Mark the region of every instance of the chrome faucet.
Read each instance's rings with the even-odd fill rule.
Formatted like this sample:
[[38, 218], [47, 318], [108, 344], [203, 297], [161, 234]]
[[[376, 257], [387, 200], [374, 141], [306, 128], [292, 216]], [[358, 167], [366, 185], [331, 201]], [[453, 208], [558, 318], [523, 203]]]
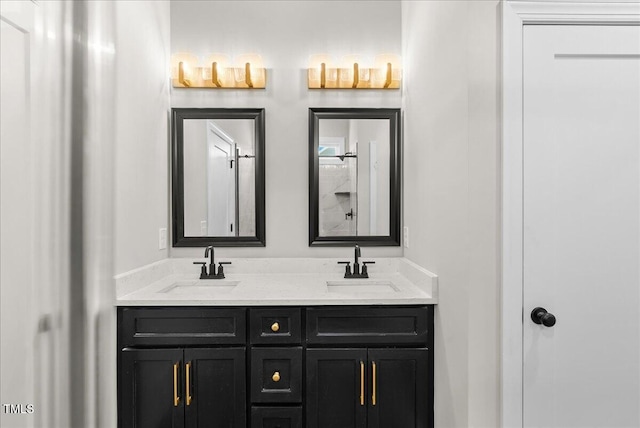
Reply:
[[209, 270], [207, 273], [206, 262], [193, 262], [193, 264], [197, 264], [201, 265], [200, 279], [221, 279], [225, 278], [223, 265], [230, 264], [232, 262], [219, 262], [217, 272], [216, 271], [214, 256], [214, 248], [215, 247], [211, 246], [206, 247], [204, 256], [205, 258], [209, 257]]
[[353, 272], [351, 271], [351, 267], [350, 262], [346, 261], [341, 261], [337, 264], [345, 264], [345, 273], [344, 278], [368, 278], [367, 264], [375, 264], [375, 261], [368, 261], [362, 262], [362, 268], [360, 268], [359, 260], [361, 256], [361, 251], [360, 247], [356, 243], [354, 250], [354, 257]]

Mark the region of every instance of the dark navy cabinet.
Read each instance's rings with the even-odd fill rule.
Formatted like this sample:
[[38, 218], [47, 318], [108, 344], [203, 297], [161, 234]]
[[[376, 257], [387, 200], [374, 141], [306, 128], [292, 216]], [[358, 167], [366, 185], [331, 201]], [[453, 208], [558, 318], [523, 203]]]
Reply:
[[338, 307], [122, 307], [118, 309], [118, 422], [120, 428], [162, 427], [282, 428], [433, 428], [433, 306], [342, 306]]

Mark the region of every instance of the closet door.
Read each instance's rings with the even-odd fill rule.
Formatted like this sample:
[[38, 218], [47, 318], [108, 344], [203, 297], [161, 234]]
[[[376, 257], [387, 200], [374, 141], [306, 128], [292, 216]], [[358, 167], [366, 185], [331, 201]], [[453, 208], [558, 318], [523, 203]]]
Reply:
[[523, 168], [524, 226], [523, 262], [524, 312], [523, 339], [524, 369], [524, 427], [638, 427], [640, 423], [640, 26], [524, 25], [524, 160]]

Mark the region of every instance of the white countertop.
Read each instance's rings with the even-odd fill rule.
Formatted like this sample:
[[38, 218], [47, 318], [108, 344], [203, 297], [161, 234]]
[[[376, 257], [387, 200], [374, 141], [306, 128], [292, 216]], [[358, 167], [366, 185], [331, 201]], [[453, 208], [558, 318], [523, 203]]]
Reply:
[[437, 304], [437, 276], [403, 258], [376, 259], [376, 265], [369, 265], [369, 279], [344, 279], [343, 268], [332, 259], [230, 259], [234, 264], [225, 267], [226, 278], [221, 280], [200, 280], [197, 267], [192, 265], [192, 259], [170, 259], [117, 277], [117, 306], [207, 306], [350, 305], [376, 305]]

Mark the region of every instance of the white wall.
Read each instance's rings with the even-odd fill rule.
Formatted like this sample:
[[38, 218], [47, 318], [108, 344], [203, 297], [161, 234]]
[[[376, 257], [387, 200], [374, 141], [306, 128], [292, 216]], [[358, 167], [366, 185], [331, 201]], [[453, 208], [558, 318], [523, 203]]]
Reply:
[[501, 297], [500, 270], [501, 249], [500, 244], [501, 226], [500, 205], [501, 183], [500, 175], [501, 153], [501, 72], [501, 34], [500, 30], [501, 20], [499, 0], [482, 2], [469, 1], [468, 87], [469, 99], [469, 201], [470, 249], [469, 271], [470, 277], [469, 300], [469, 391], [469, 426], [497, 427], [500, 421], [500, 375], [501, 371], [500, 350]]
[[[401, 53], [401, 11], [399, 1], [270, 1], [256, 2], [234, 1], [179, 1], [171, 3], [171, 53], [187, 51], [204, 58], [215, 51], [233, 56], [253, 52], [261, 54], [268, 70], [266, 90], [245, 91], [227, 90], [171, 89], [171, 107], [262, 107], [266, 109], [266, 248], [219, 248], [220, 257], [332, 257], [351, 254], [347, 248], [309, 248], [308, 240], [308, 107], [401, 107], [401, 91], [312, 91], [307, 88], [306, 69], [310, 55], [328, 53], [337, 57], [357, 53], [372, 57], [380, 53]], [[368, 257], [402, 255], [401, 247], [379, 247], [362, 250]], [[171, 248], [171, 257], [202, 257], [202, 248]]]
[[498, 175], [499, 146], [498, 119], [499, 62], [498, 1], [402, 1], [403, 59], [405, 69], [404, 106], [404, 220], [410, 231], [410, 247], [404, 251], [406, 257], [439, 275], [440, 302], [436, 309], [435, 348], [435, 414], [437, 427], [499, 427], [499, 358], [498, 327], [499, 323], [498, 252]]
[[115, 171], [115, 273], [118, 274], [166, 258], [169, 250], [158, 250], [158, 229], [162, 227], [169, 229], [168, 208], [169, 99], [169, 1], [127, 1], [116, 3], [116, 80], [115, 95], [117, 104], [115, 139], [116, 148]]

